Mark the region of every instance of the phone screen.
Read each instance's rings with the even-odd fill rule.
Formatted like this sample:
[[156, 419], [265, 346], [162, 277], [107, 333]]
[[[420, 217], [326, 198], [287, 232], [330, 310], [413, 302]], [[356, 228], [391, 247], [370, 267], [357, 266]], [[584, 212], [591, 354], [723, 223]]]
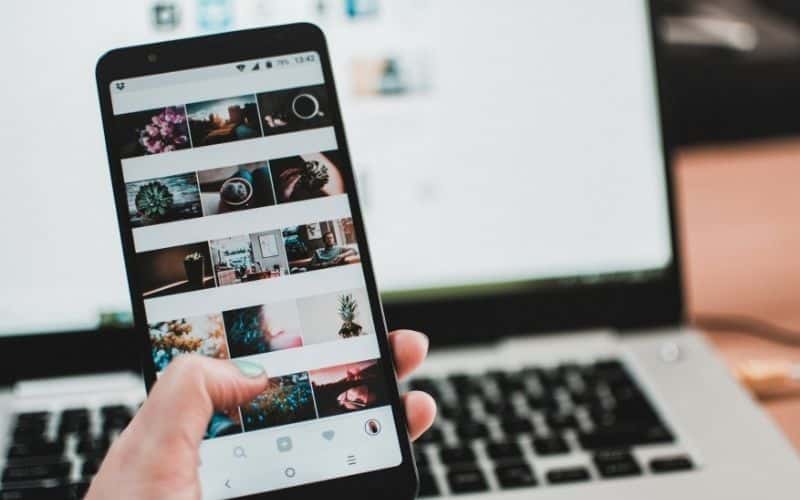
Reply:
[[348, 159], [340, 152], [326, 81], [318, 52], [306, 52], [133, 78], [111, 82], [114, 144], [121, 164], [135, 256], [134, 271], [148, 326], [151, 352], [157, 375], [178, 357], [191, 352], [218, 359], [243, 359], [263, 365], [270, 377], [268, 388], [249, 404], [213, 415], [202, 447], [200, 473], [205, 498], [227, 498], [289, 487], [400, 465], [402, 457], [377, 337], [382, 331], [373, 314], [361, 260], [362, 246], [352, 219], [350, 195], [353, 189]]

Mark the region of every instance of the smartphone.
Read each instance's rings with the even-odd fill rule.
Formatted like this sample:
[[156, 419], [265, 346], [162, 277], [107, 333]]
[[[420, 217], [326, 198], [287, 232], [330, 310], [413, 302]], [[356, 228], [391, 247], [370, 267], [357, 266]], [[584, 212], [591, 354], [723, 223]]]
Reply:
[[319, 28], [310, 24], [294, 24], [117, 49], [104, 54], [97, 64], [96, 73], [110, 169], [137, 334], [141, 339], [143, 369], [148, 390], [173, 359], [191, 353], [222, 359], [243, 359], [263, 365], [271, 378], [267, 389], [249, 404], [213, 415], [201, 448], [200, 476], [204, 498], [366, 498], [380, 492], [383, 498], [411, 499], [416, 493], [417, 480], [383, 315], [370, 257], [325, 39]]

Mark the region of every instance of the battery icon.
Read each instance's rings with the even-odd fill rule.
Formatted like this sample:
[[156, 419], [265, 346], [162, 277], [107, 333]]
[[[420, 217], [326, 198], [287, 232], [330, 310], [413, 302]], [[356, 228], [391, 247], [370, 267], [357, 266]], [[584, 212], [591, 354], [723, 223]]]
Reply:
[[266, 61], [265, 63], [265, 67], [268, 69], [272, 68], [272, 62], [270, 61]]

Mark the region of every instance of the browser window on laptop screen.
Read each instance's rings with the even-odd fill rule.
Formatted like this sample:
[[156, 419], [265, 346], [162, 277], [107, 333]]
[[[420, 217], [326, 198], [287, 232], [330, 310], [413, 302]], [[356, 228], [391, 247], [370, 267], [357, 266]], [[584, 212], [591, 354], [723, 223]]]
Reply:
[[[268, 18], [256, 10], [238, 13], [229, 29], [302, 20], [318, 23], [327, 33], [380, 289], [389, 301], [456, 293], [463, 294], [534, 286], [567, 279], [622, 280], [646, 277], [666, 268], [672, 260], [667, 199], [645, 2], [548, 2], [545, 16], [539, 5], [503, 0], [486, 9], [483, 3], [458, 1], [385, 3], [378, 14], [307, 10], [288, 0], [276, 3]], [[0, 187], [0, 206], [8, 214], [2, 228], [15, 239], [4, 241], [0, 257], [7, 264], [0, 299], [0, 334], [15, 334], [95, 327], [101, 313], [126, 312], [129, 306], [92, 75], [93, 63], [105, 47], [203, 33], [209, 29], [185, 18], [172, 32], [154, 28], [146, 1], [109, 6], [53, 4], [49, 16], [37, 18], [51, 39], [25, 37], [26, 16], [35, 16], [36, 2], [18, 4], [4, 37], [18, 36], [27, 42], [9, 56], [8, 66], [37, 75], [36, 65], [44, 62], [57, 79], [16, 78], [5, 80], [6, 110], [16, 123], [0, 141], [13, 167]], [[221, 178], [198, 175], [199, 199], [192, 202], [176, 177], [183, 215], [209, 209], [209, 194], [219, 191]], [[252, 240], [268, 253], [274, 247], [268, 237]], [[246, 110], [248, 103], [215, 103], [224, 111], [233, 106]], [[52, 39], [60, 39], [64, 53], [54, 53]], [[215, 113], [211, 102], [196, 115]], [[151, 147], [132, 138], [131, 148]], [[236, 242], [226, 242], [228, 252], [235, 253]], [[474, 35], [503, 32], [503, 37]]]

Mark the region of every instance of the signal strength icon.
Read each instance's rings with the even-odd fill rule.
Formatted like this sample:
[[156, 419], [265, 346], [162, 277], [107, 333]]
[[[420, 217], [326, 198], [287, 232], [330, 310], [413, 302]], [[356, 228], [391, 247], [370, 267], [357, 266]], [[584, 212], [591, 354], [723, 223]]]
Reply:
[[236, 67], [240, 72], [245, 71], [243, 70], [247, 67], [246, 66], [245, 64], [237, 64]]
[[251, 69], [252, 71], [256, 71], [260, 70], [260, 65], [257, 61]]

